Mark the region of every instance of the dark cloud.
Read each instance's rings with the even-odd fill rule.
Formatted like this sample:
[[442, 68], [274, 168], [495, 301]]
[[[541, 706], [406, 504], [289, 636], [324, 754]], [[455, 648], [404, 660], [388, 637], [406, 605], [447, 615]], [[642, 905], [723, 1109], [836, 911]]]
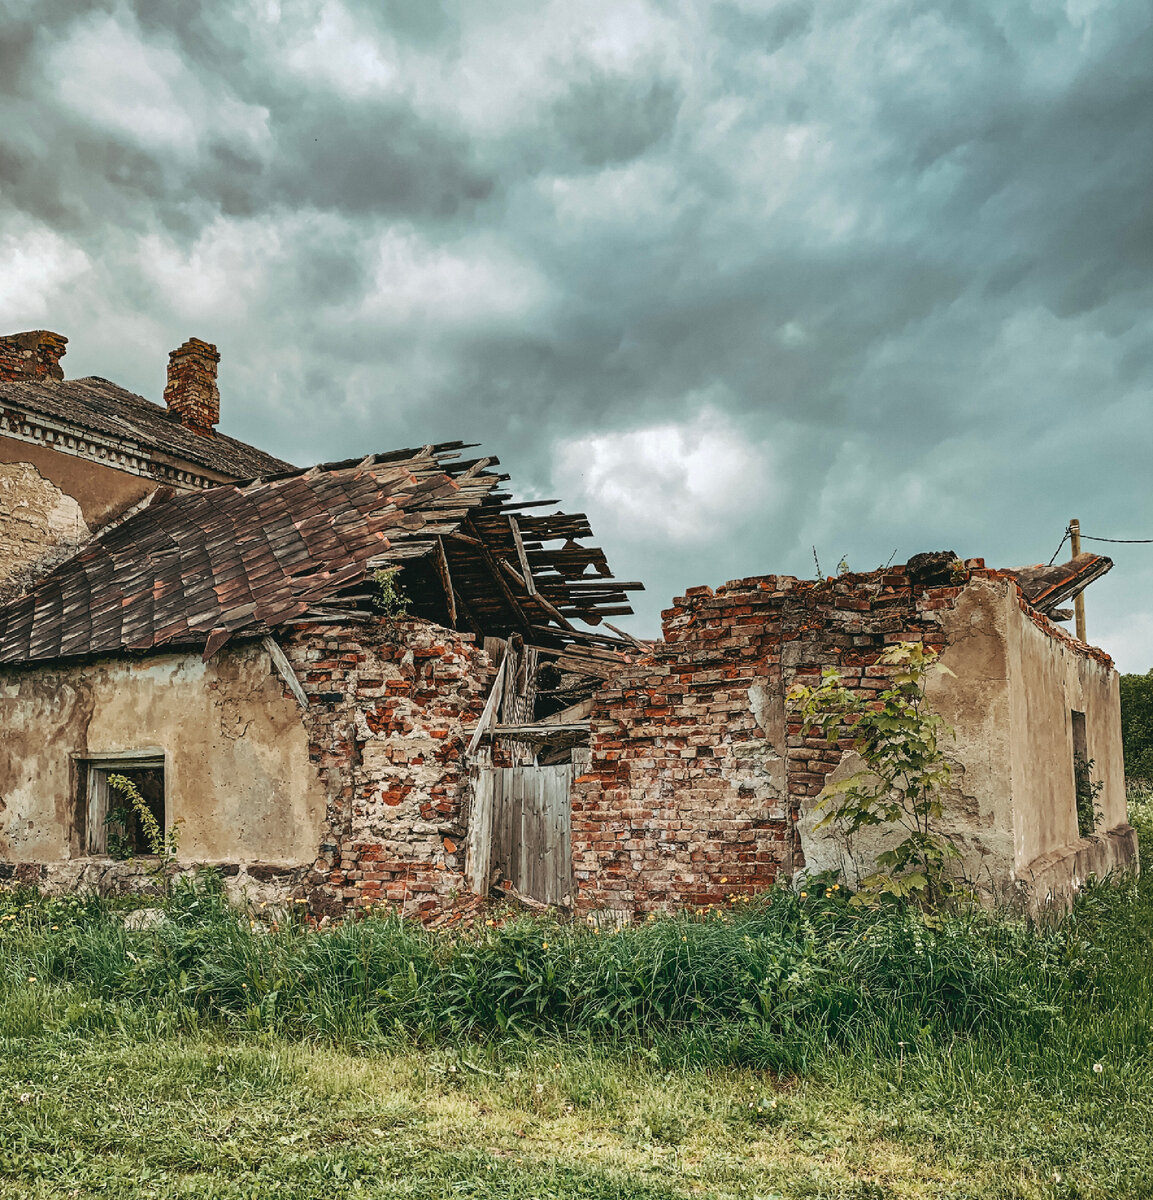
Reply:
[[561, 144], [572, 148], [581, 162], [593, 168], [626, 162], [651, 150], [672, 132], [681, 102], [680, 90], [674, 82], [605, 75], [594, 71], [589, 79], [577, 81], [552, 106], [553, 133]]
[[[588, 509], [620, 572], [650, 583], [636, 628], [649, 632], [676, 589], [762, 571], [811, 572], [814, 542], [827, 570], [845, 553], [856, 568], [943, 546], [1003, 564], [1049, 558], [1070, 515], [1106, 536], [1153, 536], [1153, 508], [1144, 485], [1153, 372], [1153, 27], [1141, 0], [995, 8], [979, 0], [675, 4], [654, 0], [603, 0], [590, 6], [513, 0], [259, 0], [179, 5], [0, 0], [0, 84], [8, 118], [0, 131], [0, 325], [57, 327], [70, 336], [69, 372], [102, 374], [158, 396], [166, 352], [192, 332], [220, 343], [228, 430], [301, 462], [450, 436], [478, 440], [500, 455], [521, 488]], [[1118, 569], [1090, 594], [1091, 631], [1132, 670], [1153, 665], [1153, 551], [1118, 548]]]

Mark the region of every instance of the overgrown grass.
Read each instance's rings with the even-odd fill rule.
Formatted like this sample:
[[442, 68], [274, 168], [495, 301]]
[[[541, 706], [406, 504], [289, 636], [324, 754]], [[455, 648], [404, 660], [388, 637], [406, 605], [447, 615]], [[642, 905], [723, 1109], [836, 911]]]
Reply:
[[[385, 915], [317, 931], [292, 918], [275, 926], [230, 908], [212, 877], [175, 889], [158, 928], [134, 932], [106, 900], [11, 893], [0, 897], [0, 1195], [262, 1196], [339, 1194], [404, 1195], [1124, 1196], [1153, 1194], [1153, 876], [1089, 887], [1066, 922], [1051, 929], [976, 911], [930, 919], [909, 908], [853, 909], [836, 886], [788, 892], [613, 932], [512, 917], [450, 938]], [[1132, 796], [1131, 814], [1149, 843], [1153, 805], [1145, 792]], [[384, 1171], [405, 1181], [376, 1191]]]
[[[291, 920], [272, 928], [231, 908], [211, 875], [175, 888], [158, 929], [134, 933], [102, 900], [10, 894], [0, 902], [1, 1034], [30, 1034], [39, 1030], [117, 1028], [139, 1021], [167, 1030], [239, 1029], [365, 1047], [405, 1040], [428, 1045], [514, 1036], [573, 1035], [656, 1046], [679, 1061], [800, 1071], [831, 1048], [891, 1057], [903, 1046], [954, 1047], [960, 1042], [1031, 1057], [1070, 1023], [1104, 1020], [1103, 1038], [1151, 1015], [1147, 958], [1153, 921], [1153, 895], [1135, 880], [1089, 888], [1070, 920], [1050, 930], [976, 910], [934, 918], [900, 905], [864, 911], [850, 907], [839, 887], [821, 887], [797, 895], [783, 888], [747, 903], [606, 931], [519, 917], [452, 938], [385, 914], [319, 931]], [[1065, 1046], [1074, 1063], [1100, 1054], [1096, 1042]]]

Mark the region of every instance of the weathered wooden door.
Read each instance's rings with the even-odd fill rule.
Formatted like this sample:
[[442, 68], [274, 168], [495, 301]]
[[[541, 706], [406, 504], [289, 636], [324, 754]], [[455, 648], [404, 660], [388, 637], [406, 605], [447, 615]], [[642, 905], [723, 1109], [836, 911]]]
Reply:
[[523, 895], [550, 904], [568, 904], [571, 891], [571, 792], [575, 771], [572, 763], [543, 766], [525, 765], [504, 768], [478, 767], [475, 771], [469, 873], [476, 891], [486, 892], [490, 881], [508, 880]]

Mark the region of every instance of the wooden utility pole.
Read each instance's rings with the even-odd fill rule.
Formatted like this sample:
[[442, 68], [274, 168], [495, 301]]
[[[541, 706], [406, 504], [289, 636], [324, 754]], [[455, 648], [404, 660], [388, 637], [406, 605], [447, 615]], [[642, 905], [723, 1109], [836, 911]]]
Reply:
[[[1074, 608], [1077, 639], [1086, 643], [1085, 612], [1083, 591], [1078, 593], [1074, 599]], [[1079, 519], [1071, 519], [1069, 523], [1069, 530], [1071, 542], [1071, 550], [1074, 558], [1081, 553], [1081, 537]]]

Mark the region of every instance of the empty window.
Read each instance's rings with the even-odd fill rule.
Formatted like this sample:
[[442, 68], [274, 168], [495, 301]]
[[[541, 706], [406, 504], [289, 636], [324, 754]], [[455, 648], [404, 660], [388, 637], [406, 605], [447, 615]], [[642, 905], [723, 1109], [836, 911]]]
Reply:
[[166, 827], [164, 764], [163, 754], [151, 753], [82, 760], [80, 773], [82, 810], [84, 821], [86, 850], [88, 854], [123, 858], [154, 853], [155, 849], [149, 836], [149, 825], [162, 834]]
[[1086, 837], [1093, 833], [1096, 825], [1096, 803], [1102, 784], [1092, 778], [1093, 761], [1088, 756], [1086, 718], [1085, 713], [1071, 709], [1075, 801], [1079, 836]]

